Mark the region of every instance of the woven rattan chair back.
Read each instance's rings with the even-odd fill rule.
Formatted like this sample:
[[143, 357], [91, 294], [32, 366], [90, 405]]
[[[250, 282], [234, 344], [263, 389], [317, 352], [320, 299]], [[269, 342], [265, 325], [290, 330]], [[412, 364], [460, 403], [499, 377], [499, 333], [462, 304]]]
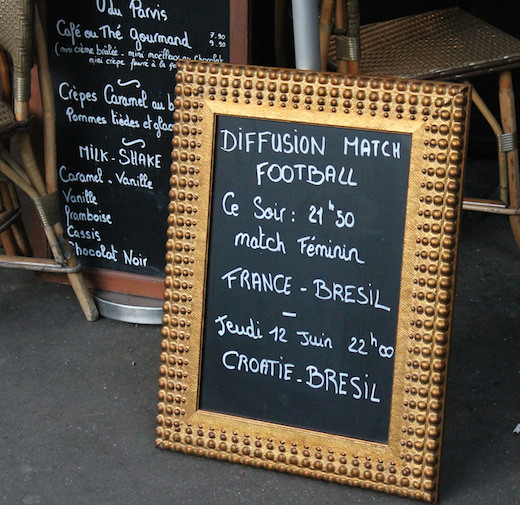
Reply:
[[[422, 79], [438, 79], [449, 80], [472, 77], [476, 75], [494, 73], [501, 70], [520, 66], [520, 40], [498, 29], [476, 17], [458, 8], [448, 8], [360, 26], [360, 37], [361, 45], [359, 67], [359, 73], [366, 75]], [[337, 59], [335, 44], [337, 38], [333, 37], [330, 50], [332, 63]]]
[[[33, 59], [34, 0], [1, 0], [0, 5], [0, 45], [10, 56], [12, 61], [13, 83], [13, 97], [16, 103], [28, 103], [30, 96], [30, 75]], [[26, 114], [27, 108], [19, 111], [15, 108], [16, 118], [20, 119], [26, 119], [18, 114]]]

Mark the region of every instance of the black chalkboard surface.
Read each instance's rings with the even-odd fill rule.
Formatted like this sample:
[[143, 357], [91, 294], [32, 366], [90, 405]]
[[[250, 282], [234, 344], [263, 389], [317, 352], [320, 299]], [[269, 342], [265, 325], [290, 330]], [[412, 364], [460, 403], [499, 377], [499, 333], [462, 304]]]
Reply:
[[164, 238], [167, 225], [170, 157], [173, 120], [176, 63], [179, 58], [216, 61], [230, 61], [230, 2], [193, 1], [95, 0], [77, 2], [49, 0], [47, 4], [48, 35], [51, 68], [56, 101], [59, 180], [62, 218], [71, 241], [81, 262], [86, 266], [156, 277], [164, 276]]
[[[388, 434], [398, 308], [411, 140], [412, 135], [219, 115], [216, 121], [213, 195], [203, 347], [200, 408], [267, 421], [386, 443]], [[314, 408], [325, 401], [329, 409]]]

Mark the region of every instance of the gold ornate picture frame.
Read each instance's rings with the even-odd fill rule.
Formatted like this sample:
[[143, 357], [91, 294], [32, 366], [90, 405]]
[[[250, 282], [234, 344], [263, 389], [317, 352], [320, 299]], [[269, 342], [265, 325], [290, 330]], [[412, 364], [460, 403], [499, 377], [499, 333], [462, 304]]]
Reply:
[[461, 201], [461, 190], [471, 89], [468, 85], [184, 61], [178, 63], [173, 142], [165, 293], [156, 441], [161, 448], [356, 486], [433, 502], [437, 495]]

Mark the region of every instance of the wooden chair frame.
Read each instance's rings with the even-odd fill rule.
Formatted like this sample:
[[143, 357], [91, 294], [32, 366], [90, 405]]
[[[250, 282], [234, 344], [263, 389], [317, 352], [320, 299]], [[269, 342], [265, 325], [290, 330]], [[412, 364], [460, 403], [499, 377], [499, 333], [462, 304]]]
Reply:
[[[16, 146], [20, 160], [16, 157], [4, 146], [0, 146], [0, 171], [10, 182], [3, 181], [0, 188], [2, 197], [2, 203], [8, 212], [18, 213], [19, 204], [10, 203], [6, 193], [13, 194], [11, 182], [25, 192], [31, 199], [35, 205], [54, 259], [37, 258], [14, 254], [14, 243], [9, 237], [5, 244], [7, 254], [0, 255], [0, 267], [66, 274], [86, 317], [90, 322], [100, 317], [97, 308], [88, 290], [73, 250], [66, 238], [59, 217], [57, 183], [54, 103], [44, 31], [38, 9], [33, 0], [14, 0], [3, 4], [0, 29], [4, 31], [1, 42], [4, 50], [10, 55], [13, 63], [12, 79], [13, 101], [13, 120], [6, 137], [11, 139]], [[33, 45], [36, 51], [36, 59], [43, 110], [44, 156], [44, 177], [40, 171], [33, 148], [30, 135], [26, 127], [29, 116], [30, 75]], [[2, 234], [9, 233], [16, 237], [17, 231], [10, 219], [0, 230]], [[22, 247], [22, 253], [26, 254], [28, 250]]]
[[[500, 196], [498, 200], [471, 198], [465, 198], [463, 204], [464, 210], [485, 212], [506, 215], [509, 219], [514, 238], [520, 248], [520, 191], [518, 147], [515, 102], [511, 68], [520, 66], [520, 56], [513, 61], [508, 60], [507, 65], [487, 68], [481, 65], [479, 72], [486, 71], [498, 74], [498, 93], [500, 113], [500, 121], [496, 119], [475, 89], [473, 89], [472, 98], [474, 104], [489, 124], [497, 138]], [[322, 66], [325, 71], [330, 60], [330, 42], [333, 34], [337, 45], [335, 59], [338, 71], [345, 73], [358, 73], [362, 50], [360, 37], [359, 4], [358, 0], [323, 0], [320, 22], [320, 42]], [[460, 69], [460, 76], [477, 74], [474, 70]], [[418, 74], [417, 78], [433, 78]], [[333, 29], [333, 18], [335, 18], [335, 29]]]

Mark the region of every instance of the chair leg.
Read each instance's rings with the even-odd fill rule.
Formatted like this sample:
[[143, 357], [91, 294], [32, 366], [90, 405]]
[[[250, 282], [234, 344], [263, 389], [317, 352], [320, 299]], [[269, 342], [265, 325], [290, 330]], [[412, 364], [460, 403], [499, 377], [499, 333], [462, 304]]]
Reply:
[[[20, 216], [12, 222], [9, 228], [2, 235], [2, 239], [7, 254], [20, 254], [24, 256], [30, 256], [32, 253], [28, 238], [22, 221]], [[14, 185], [8, 181], [0, 181], [0, 205], [5, 211], [10, 212], [19, 211], [20, 206]], [[8, 245], [10, 238], [12, 236], [12, 242]]]
[[[80, 271], [72, 273], [67, 273], [68, 279], [76, 295], [78, 301], [83, 311], [85, 316], [88, 321], [96, 321], [99, 317], [99, 313], [91, 294], [90, 293], [83, 275]], [[65, 235], [62, 225], [58, 222], [53, 225], [54, 231], [64, 253], [67, 258], [67, 267], [75, 267], [78, 263], [76, 256]]]
[[[503, 133], [502, 125], [498, 121], [477, 92], [475, 88], [472, 89], [472, 99], [474, 104], [480, 112], [491, 128], [497, 139], [502, 137]], [[509, 202], [508, 184], [507, 161], [506, 153], [498, 148], [497, 156], [499, 175], [499, 189], [500, 201], [504, 203], [506, 207]]]
[[[15, 255], [17, 252], [15, 245], [15, 240], [11, 230], [9, 229], [0, 232], [0, 247], [2, 247], [8, 255]], [[1, 223], [1, 212], [0, 214], [0, 225]]]
[[[42, 207], [37, 204], [45, 194], [45, 186], [39, 173], [30, 146], [22, 134], [20, 154], [25, 163], [24, 167], [10, 158], [6, 152], [2, 152], [0, 158], [0, 171], [17, 184], [35, 203], [38, 210], [40, 219], [53, 255], [55, 259], [56, 265], [61, 265], [67, 274], [77, 298], [87, 320], [94, 321], [99, 317], [99, 312], [89, 292], [81, 272], [69, 272], [65, 270], [79, 265], [72, 249], [65, 238], [61, 223], [56, 223], [48, 217]], [[17, 263], [23, 268], [27, 266], [27, 258], [13, 256], [3, 258], [12, 267]], [[38, 270], [40, 267], [41, 260], [35, 259]], [[28, 177], [22, 172], [25, 167]], [[47, 260], [43, 260], [43, 267], [47, 264]]]
[[333, 19], [333, 14], [335, 7], [335, 0], [323, 0], [320, 15], [320, 42], [321, 64], [321, 71], [327, 71], [328, 56]]
[[[499, 81], [499, 98], [501, 118], [504, 134], [510, 134], [512, 139], [511, 144], [511, 148], [507, 153], [508, 180], [509, 192], [509, 207], [513, 209], [520, 209], [520, 182], [518, 149], [515, 104], [511, 71], [505, 71], [500, 74]], [[510, 216], [510, 223], [514, 237], [520, 248], [520, 214]]]
[[17, 245], [12, 230], [12, 226], [6, 227], [7, 220], [10, 219], [12, 209], [5, 200], [5, 189], [6, 185], [5, 181], [0, 181], [0, 231], [0, 242], [0, 246], [1, 244], [7, 254], [17, 254]]

